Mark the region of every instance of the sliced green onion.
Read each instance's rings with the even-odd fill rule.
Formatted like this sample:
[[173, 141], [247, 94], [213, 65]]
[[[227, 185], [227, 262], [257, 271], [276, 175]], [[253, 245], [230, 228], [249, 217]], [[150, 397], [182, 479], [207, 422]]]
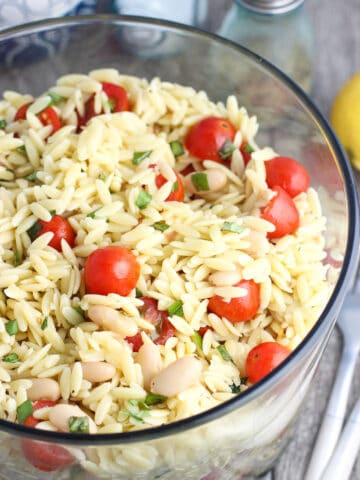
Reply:
[[32, 403], [30, 400], [26, 400], [16, 408], [17, 414], [18, 422], [22, 424], [33, 412], [33, 408]]
[[244, 152], [249, 153], [253, 153], [255, 151], [253, 147], [248, 143], [247, 142], [244, 148]]
[[4, 129], [6, 126], [6, 121], [4, 119], [0, 119], [0, 129]]
[[25, 145], [22, 145], [16, 148], [16, 150], [17, 152], [21, 154], [26, 155], [26, 149]]
[[51, 102], [49, 106], [52, 105], [56, 105], [66, 100], [66, 98], [54, 92], [51, 92], [51, 91], [46, 94], [51, 98]]
[[73, 433], [89, 433], [89, 418], [86, 416], [80, 417], [74, 416], [70, 416], [69, 420], [68, 418], [69, 431]]
[[236, 233], [240, 233], [244, 231], [245, 229], [245, 227], [236, 223], [237, 222], [229, 222], [225, 221], [222, 226], [221, 229], [221, 231], [227, 231]]
[[54, 215], [56, 215], [56, 210], [50, 210], [49, 212], [53, 218]]
[[27, 231], [28, 234], [32, 242], [33, 241], [34, 241], [42, 230], [42, 226], [40, 222], [38, 221], [36, 221]]
[[172, 192], [177, 191], [179, 189], [179, 185], [178, 181], [175, 181], [173, 184], [171, 191]]
[[146, 407], [163, 403], [167, 400], [167, 397], [162, 395], [154, 394], [148, 394], [145, 398], [144, 405], [148, 406]]
[[191, 175], [191, 181], [196, 191], [209, 191], [210, 189], [207, 174], [205, 173], [198, 172]]
[[15, 266], [17, 266], [21, 264], [21, 259], [19, 251], [16, 249], [14, 253], [15, 259]]
[[223, 160], [225, 160], [232, 156], [233, 153], [236, 147], [234, 145], [231, 141], [227, 139], [221, 147], [218, 152], [219, 157]]
[[134, 152], [132, 162], [134, 165], [138, 165], [144, 160], [148, 157], [149, 157], [152, 152], [152, 150], [147, 150], [149, 151], [144, 151]]
[[44, 317], [44, 318], [40, 326], [41, 326], [41, 330], [45, 330], [47, 328], [48, 324], [48, 317]]
[[153, 196], [144, 190], [140, 190], [140, 191], [136, 200], [136, 205], [139, 209], [143, 209], [147, 207], [147, 206], [151, 201]]
[[37, 173], [38, 172], [34, 171], [25, 177], [28, 181], [35, 182], [37, 179]]
[[225, 345], [219, 345], [217, 348], [218, 351], [223, 359], [223, 360], [228, 361], [233, 361], [232, 358], [226, 348]]
[[17, 334], [19, 330], [17, 320], [15, 319], [10, 321], [9, 321], [5, 324], [5, 328], [8, 334], [12, 336]]
[[169, 306], [167, 310], [170, 317], [171, 316], [176, 315], [182, 317], [184, 316], [183, 307], [183, 302], [180, 300], [178, 300]]
[[6, 355], [5, 355], [2, 360], [5, 362], [10, 363], [14, 363], [18, 362], [19, 358], [17, 354], [15, 353], [10, 353]]
[[144, 423], [144, 418], [150, 414], [147, 410], [140, 411], [135, 413], [128, 410], [120, 410], [120, 414], [121, 413], [128, 416], [130, 418], [132, 418], [142, 423]]
[[82, 316], [84, 316], [84, 310], [79, 306], [74, 306], [76, 307], [72, 307], [74, 311], [75, 311]]
[[141, 290], [136, 287], [135, 290], [135, 294], [137, 299], [138, 298], [143, 297], [143, 294]]
[[238, 393], [240, 393], [240, 387], [241, 383], [238, 385], [234, 384], [236, 383], [234, 381], [230, 386], [231, 392], [235, 394]]
[[183, 155], [185, 152], [185, 151], [181, 142], [179, 141], [173, 141], [171, 142], [170, 143], [170, 147], [175, 158], [176, 157]]
[[203, 340], [201, 336], [198, 332], [195, 332], [193, 336], [192, 335], [192, 339], [198, 348], [198, 349], [202, 351], [203, 345]]
[[163, 221], [158, 221], [160, 222], [155, 222], [153, 225], [152, 223], [152, 227], [156, 230], [163, 232], [169, 228], [169, 225], [167, 224]]

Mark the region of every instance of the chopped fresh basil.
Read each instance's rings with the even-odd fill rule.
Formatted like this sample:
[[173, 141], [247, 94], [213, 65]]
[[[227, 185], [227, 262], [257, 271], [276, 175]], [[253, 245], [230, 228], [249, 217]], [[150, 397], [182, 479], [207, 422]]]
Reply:
[[135, 294], [136, 298], [144, 297], [143, 296], [143, 295], [142, 291], [138, 288], [136, 286], [135, 290]]
[[253, 153], [255, 151], [253, 147], [248, 143], [247, 142], [244, 148], [244, 152], [249, 153]]
[[236, 233], [240, 233], [244, 231], [245, 227], [236, 223], [237, 222], [229, 222], [225, 221], [222, 226], [221, 229], [221, 231], [227, 231]]
[[225, 160], [232, 156], [233, 152], [234, 152], [235, 148], [234, 144], [229, 140], [227, 139], [221, 147], [218, 152], [219, 157], [223, 160]]
[[69, 431], [73, 433], [89, 433], [89, 418], [86, 416], [80, 417], [74, 416], [70, 416], [69, 420], [68, 418]]
[[174, 192], [178, 190], [179, 189], [179, 185], [178, 181], [175, 181], [173, 184], [171, 191], [172, 192]]
[[240, 387], [241, 383], [238, 385], [234, 384], [236, 383], [234, 381], [230, 386], [231, 392], [235, 394], [238, 393], [240, 393]]
[[18, 421], [20, 423], [24, 423], [24, 422], [33, 412], [33, 408], [32, 403], [30, 400], [26, 400], [16, 408]]
[[135, 413], [128, 410], [120, 410], [120, 414], [121, 413], [128, 416], [130, 418], [132, 418], [142, 423], [144, 423], [144, 418], [150, 414], [147, 410], [142, 410]]
[[191, 175], [191, 181], [196, 191], [209, 191], [210, 189], [208, 181], [208, 178], [206, 173], [199, 172]]
[[163, 403], [167, 400], [167, 397], [162, 395], [154, 394], [148, 394], [145, 398], [144, 402], [143, 402], [146, 407], [147, 407]]
[[17, 152], [21, 154], [26, 155], [26, 149], [25, 145], [22, 145], [16, 148], [16, 150]]
[[0, 119], [0, 129], [5, 129], [6, 125], [6, 121], [4, 119]]
[[169, 306], [167, 310], [170, 317], [171, 316], [176, 315], [182, 317], [184, 316], [183, 307], [183, 302], [180, 300], [178, 300]]
[[54, 92], [48, 92], [47, 95], [51, 98], [51, 102], [49, 106], [54, 105], [56, 105], [61, 102], [66, 100], [66, 98]]
[[160, 222], [155, 222], [153, 225], [152, 223], [152, 227], [156, 230], [163, 232], [169, 228], [169, 225], [167, 224], [163, 221], [158, 221]]
[[185, 152], [182, 143], [179, 141], [174, 141], [170, 142], [170, 147], [175, 158], [176, 157], [183, 155]]
[[152, 152], [151, 150], [147, 150], [149, 151], [144, 151], [134, 152], [132, 162], [134, 165], [138, 165], [144, 160], [148, 157], [149, 157]]
[[40, 327], [41, 325], [41, 330], [45, 330], [47, 328], [48, 324], [48, 317], [44, 317], [44, 319], [42, 321]]
[[219, 345], [217, 348], [218, 351], [223, 359], [223, 360], [228, 361], [233, 361], [232, 358], [226, 348], [225, 345]]
[[19, 358], [17, 354], [15, 353], [10, 353], [6, 355], [2, 358], [3, 363], [4, 362], [10, 363], [14, 363], [18, 362]]
[[38, 236], [42, 229], [42, 226], [40, 222], [38, 221], [36, 221], [27, 231], [28, 234], [32, 242], [33, 241], [38, 237]]
[[5, 328], [8, 334], [12, 336], [17, 334], [19, 330], [17, 321], [16, 319], [8, 321], [5, 325]]
[[145, 209], [152, 199], [152, 195], [142, 189], [140, 191], [136, 200], [136, 206], [140, 209]]
[[203, 340], [201, 336], [198, 332], [195, 332], [193, 336], [192, 335], [192, 339], [200, 351], [201, 349], [202, 351], [203, 341]]
[[21, 259], [19, 251], [16, 248], [14, 254], [15, 260], [14, 265], [17, 266], [19, 266], [21, 263]]
[[28, 181], [35, 182], [37, 179], [37, 173], [38, 172], [34, 171], [25, 177]]

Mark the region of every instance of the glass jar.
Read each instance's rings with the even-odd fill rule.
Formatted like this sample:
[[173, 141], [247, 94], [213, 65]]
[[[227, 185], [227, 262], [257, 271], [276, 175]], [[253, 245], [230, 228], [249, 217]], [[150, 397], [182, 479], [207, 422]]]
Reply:
[[313, 34], [309, 20], [303, 8], [303, 0], [245, 0], [237, 0], [227, 14], [219, 32], [220, 35], [244, 46], [268, 60], [287, 74], [306, 91], [310, 91], [311, 87], [313, 44]]

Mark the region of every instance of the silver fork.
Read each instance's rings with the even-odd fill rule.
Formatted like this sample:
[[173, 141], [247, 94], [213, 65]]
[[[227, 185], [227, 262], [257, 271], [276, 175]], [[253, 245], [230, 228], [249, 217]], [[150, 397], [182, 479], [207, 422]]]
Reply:
[[341, 359], [339, 365], [336, 377], [327, 407], [320, 427], [307, 472], [304, 480], [319, 480], [326, 477], [321, 477], [331, 457], [341, 432], [343, 425], [352, 381], [356, 363], [360, 349], [360, 293], [359, 276], [357, 276], [356, 282], [351, 292], [346, 298], [341, 312], [337, 320], [337, 325], [342, 335], [343, 342]]

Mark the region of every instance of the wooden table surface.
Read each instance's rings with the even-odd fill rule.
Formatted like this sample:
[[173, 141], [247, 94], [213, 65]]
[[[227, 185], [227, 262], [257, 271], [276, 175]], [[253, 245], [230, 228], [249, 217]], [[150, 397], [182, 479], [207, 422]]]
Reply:
[[[360, 70], [360, 0], [305, 0], [304, 9], [309, 18], [314, 33], [315, 41], [313, 76], [313, 84], [311, 92], [311, 98], [326, 117], [328, 117], [333, 99], [339, 89], [353, 72]], [[341, 337], [336, 329], [331, 337], [316, 374], [292, 439], [274, 469], [273, 476], [274, 480], [303, 480], [318, 427], [333, 383], [341, 349]], [[209, 0], [209, 30], [217, 31], [225, 14], [233, 4], [230, 0]], [[356, 374], [349, 404], [349, 410], [360, 395], [360, 375]], [[360, 455], [352, 474], [351, 480], [360, 480]]]

